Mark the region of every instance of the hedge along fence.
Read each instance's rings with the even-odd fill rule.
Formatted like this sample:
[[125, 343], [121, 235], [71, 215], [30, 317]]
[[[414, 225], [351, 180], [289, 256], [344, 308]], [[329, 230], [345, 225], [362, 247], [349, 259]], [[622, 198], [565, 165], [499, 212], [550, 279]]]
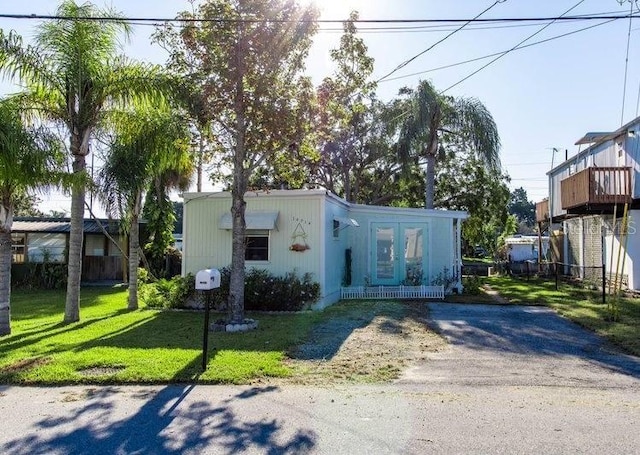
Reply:
[[[300, 276], [294, 271], [281, 276], [273, 275], [266, 270], [253, 268], [247, 271], [245, 278], [245, 293], [244, 306], [247, 311], [297, 311], [307, 307], [316, 301], [320, 295], [320, 285], [314, 281], [309, 273]], [[199, 302], [201, 295], [195, 291], [195, 277], [190, 274], [185, 277], [175, 277], [171, 279], [161, 279], [155, 282], [148, 282], [147, 273], [141, 273], [140, 298], [143, 303], [150, 307], [157, 308], [183, 308], [190, 307], [189, 303]], [[212, 293], [212, 306], [218, 310], [226, 310], [229, 293], [230, 269], [225, 267], [220, 269], [221, 277], [221, 287]]]

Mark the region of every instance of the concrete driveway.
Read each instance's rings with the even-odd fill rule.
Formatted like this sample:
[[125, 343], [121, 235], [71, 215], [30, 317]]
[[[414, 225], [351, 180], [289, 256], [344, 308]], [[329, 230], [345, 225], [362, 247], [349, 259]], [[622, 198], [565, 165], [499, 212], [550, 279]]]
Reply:
[[553, 310], [539, 306], [469, 305], [455, 304], [430, 304], [429, 309], [433, 327], [449, 341], [449, 346], [442, 351], [428, 355], [428, 361], [407, 370], [399, 382], [418, 383], [451, 383], [469, 385], [535, 386], [640, 387], [640, 358], [622, 353], [598, 336], [559, 316]]

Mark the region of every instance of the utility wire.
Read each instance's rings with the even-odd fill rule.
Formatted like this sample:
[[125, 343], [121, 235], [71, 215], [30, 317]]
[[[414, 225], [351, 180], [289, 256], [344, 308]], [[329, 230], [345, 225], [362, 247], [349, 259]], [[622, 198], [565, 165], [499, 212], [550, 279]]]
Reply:
[[[381, 82], [388, 82], [392, 81], [424, 74], [432, 72], [482, 60], [509, 52], [506, 50], [470, 59], [463, 61], [413, 73], [386, 79]], [[611, 19], [604, 22], [568, 32], [521, 46], [513, 50], [520, 50], [524, 49], [568, 36], [604, 25], [616, 21], [615, 19]]]
[[[123, 17], [113, 16], [88, 16], [82, 17], [58, 15], [22, 14], [0, 13], [0, 19], [31, 20], [59, 20], [82, 21], [115, 22], [145, 22], [168, 23], [231, 23], [236, 24], [249, 23], [296, 23], [341, 24], [350, 19], [315, 19], [311, 20], [297, 19], [293, 20], [261, 19], [232, 19], [182, 18]], [[622, 19], [629, 18], [628, 14], [621, 15], [617, 14], [607, 15], [596, 14], [592, 15], [582, 15], [551, 17], [512, 17], [485, 19], [481, 18], [464, 19], [460, 18], [446, 19], [359, 19], [352, 22], [363, 24], [385, 24], [440, 23], [491, 23], [569, 21], [582, 20], [615, 19]]]
[[627, 83], [629, 57], [630, 41], [632, 23], [633, 7], [634, 3], [630, 0], [629, 22], [627, 40], [626, 49], [626, 53], [624, 71], [623, 92], [622, 97], [621, 118], [620, 125], [622, 126], [624, 123], [624, 117], [625, 103]]
[[472, 19], [464, 23], [459, 27], [448, 34], [444, 37], [437, 41], [426, 49], [398, 65], [394, 69], [377, 80], [376, 83], [382, 81], [393, 74], [406, 66], [435, 47], [449, 38], [453, 35], [461, 30], [468, 25], [474, 20], [477, 19], [497, 5], [507, 0], [497, 0], [487, 8], [481, 12]]
[[[512, 51], [519, 47], [527, 41], [535, 36], [553, 24], [556, 20], [554, 19], [546, 24], [538, 30], [521, 41], [510, 49], [499, 55], [495, 58], [486, 64], [476, 70], [457, 82], [448, 87], [440, 93], [444, 93], [456, 86], [467, 80], [484, 69], [492, 64]], [[580, 1], [563, 13], [560, 17], [561, 18], [584, 2], [586, 0], [580, 0]]]

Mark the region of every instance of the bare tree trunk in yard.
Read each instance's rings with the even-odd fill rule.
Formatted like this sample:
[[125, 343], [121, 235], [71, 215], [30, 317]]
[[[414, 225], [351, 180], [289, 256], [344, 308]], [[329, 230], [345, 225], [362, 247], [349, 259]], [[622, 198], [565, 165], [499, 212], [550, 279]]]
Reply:
[[244, 168], [245, 148], [244, 139], [244, 118], [243, 113], [237, 113], [238, 130], [236, 147], [234, 159], [234, 165], [232, 191], [232, 205], [231, 209], [232, 219], [232, 260], [230, 278], [230, 287], [228, 305], [230, 322], [241, 323], [244, 319], [245, 249], [245, 235], [246, 231], [245, 216], [246, 203], [244, 198], [247, 188], [247, 180]]
[[[11, 281], [11, 264], [12, 260], [11, 249], [11, 230], [10, 223], [8, 231], [4, 222], [0, 229], [0, 336], [11, 334], [10, 323], [10, 303]], [[1, 207], [0, 211], [4, 211]]]
[[[75, 184], [72, 188], [71, 207], [71, 221], [68, 256], [68, 268], [66, 301], [65, 306], [64, 322], [76, 322], [80, 320], [79, 307], [81, 274], [82, 266], [83, 226], [85, 196], [85, 182]], [[86, 174], [86, 154], [81, 149], [80, 137], [77, 135], [72, 135], [71, 140], [71, 151], [74, 157], [73, 168], [73, 175]]]
[[141, 201], [141, 196], [139, 193], [136, 197], [136, 201], [132, 216], [129, 237], [129, 261], [128, 306], [129, 311], [138, 309], [138, 276], [139, 254], [139, 216]]

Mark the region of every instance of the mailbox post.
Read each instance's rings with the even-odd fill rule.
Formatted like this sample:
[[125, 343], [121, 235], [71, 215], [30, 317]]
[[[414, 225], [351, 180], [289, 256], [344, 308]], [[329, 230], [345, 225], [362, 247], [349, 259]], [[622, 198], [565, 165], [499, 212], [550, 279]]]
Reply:
[[220, 287], [220, 272], [216, 269], [205, 269], [197, 272], [195, 280], [195, 290], [202, 290], [205, 294], [205, 311], [204, 324], [203, 343], [202, 366], [203, 371], [205, 371], [207, 366], [208, 354], [209, 322], [210, 310], [211, 292], [215, 289]]

